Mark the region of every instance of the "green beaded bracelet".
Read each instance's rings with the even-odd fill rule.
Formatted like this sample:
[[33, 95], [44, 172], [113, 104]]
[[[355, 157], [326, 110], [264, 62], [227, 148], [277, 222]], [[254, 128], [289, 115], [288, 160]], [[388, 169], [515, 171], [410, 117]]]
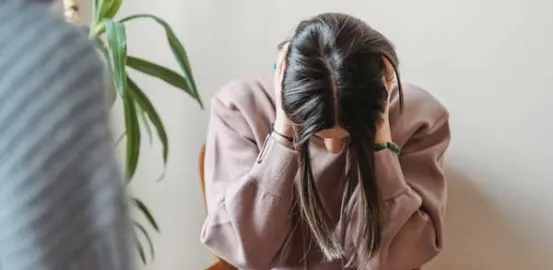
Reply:
[[376, 151], [384, 150], [385, 149], [389, 149], [391, 150], [397, 154], [399, 154], [401, 150], [399, 146], [396, 144], [392, 142], [387, 142], [383, 143], [376, 143], [373, 148]]

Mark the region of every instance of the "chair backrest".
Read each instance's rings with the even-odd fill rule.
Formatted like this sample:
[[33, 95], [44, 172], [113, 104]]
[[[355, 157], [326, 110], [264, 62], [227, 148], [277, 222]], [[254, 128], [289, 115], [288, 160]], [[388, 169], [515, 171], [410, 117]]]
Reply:
[[207, 209], [206, 199], [205, 186], [204, 164], [205, 154], [205, 144], [203, 144], [200, 150], [198, 164], [199, 166], [200, 182], [202, 192], [202, 196], [204, 204], [204, 207]]
[[[205, 143], [201, 148], [200, 150], [198, 163], [199, 169], [200, 179], [200, 183], [202, 191], [202, 196], [204, 203], [204, 208], [208, 209], [207, 208], [206, 200], [205, 185], [204, 165], [205, 153]], [[237, 269], [229, 264], [225, 261], [219, 258], [217, 258], [217, 262], [206, 269], [207, 270], [237, 270]]]

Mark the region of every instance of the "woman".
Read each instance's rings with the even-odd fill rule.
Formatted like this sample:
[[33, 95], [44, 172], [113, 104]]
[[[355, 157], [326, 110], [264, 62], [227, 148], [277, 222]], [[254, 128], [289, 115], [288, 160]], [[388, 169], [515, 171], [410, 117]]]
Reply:
[[322, 14], [299, 24], [293, 37], [280, 49], [273, 88], [259, 80], [247, 80], [230, 83], [214, 96], [206, 152], [206, 188], [209, 213], [203, 228], [202, 241], [217, 255], [241, 269], [355, 269], [402, 270], [417, 269], [437, 255], [442, 245], [442, 225], [446, 194], [441, 160], [449, 142], [448, 114], [445, 108], [426, 92], [413, 86], [402, 86], [397, 71], [398, 60], [393, 47], [385, 37], [360, 20], [344, 14]]

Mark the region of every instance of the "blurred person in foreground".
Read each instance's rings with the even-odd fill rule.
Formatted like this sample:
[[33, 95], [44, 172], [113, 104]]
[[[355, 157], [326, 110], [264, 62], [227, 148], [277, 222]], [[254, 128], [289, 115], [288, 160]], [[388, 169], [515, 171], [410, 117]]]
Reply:
[[107, 121], [107, 108], [104, 96], [105, 72], [103, 64], [93, 46], [81, 31], [49, 11], [50, 0], [0, 0], [0, 109], [0, 270], [7, 270], [117, 270], [131, 269], [131, 257], [129, 251], [130, 230], [124, 189], [113, 152], [113, 143]]

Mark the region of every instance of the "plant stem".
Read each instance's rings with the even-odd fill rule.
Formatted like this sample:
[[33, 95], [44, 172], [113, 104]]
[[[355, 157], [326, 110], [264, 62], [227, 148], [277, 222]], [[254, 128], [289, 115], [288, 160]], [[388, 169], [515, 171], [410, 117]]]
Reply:
[[98, 13], [99, 3], [101, 1], [97, 0], [89, 0], [91, 1], [92, 13], [92, 19], [89, 28], [89, 37], [92, 38], [96, 36], [95, 31], [98, 23], [99, 23]]

